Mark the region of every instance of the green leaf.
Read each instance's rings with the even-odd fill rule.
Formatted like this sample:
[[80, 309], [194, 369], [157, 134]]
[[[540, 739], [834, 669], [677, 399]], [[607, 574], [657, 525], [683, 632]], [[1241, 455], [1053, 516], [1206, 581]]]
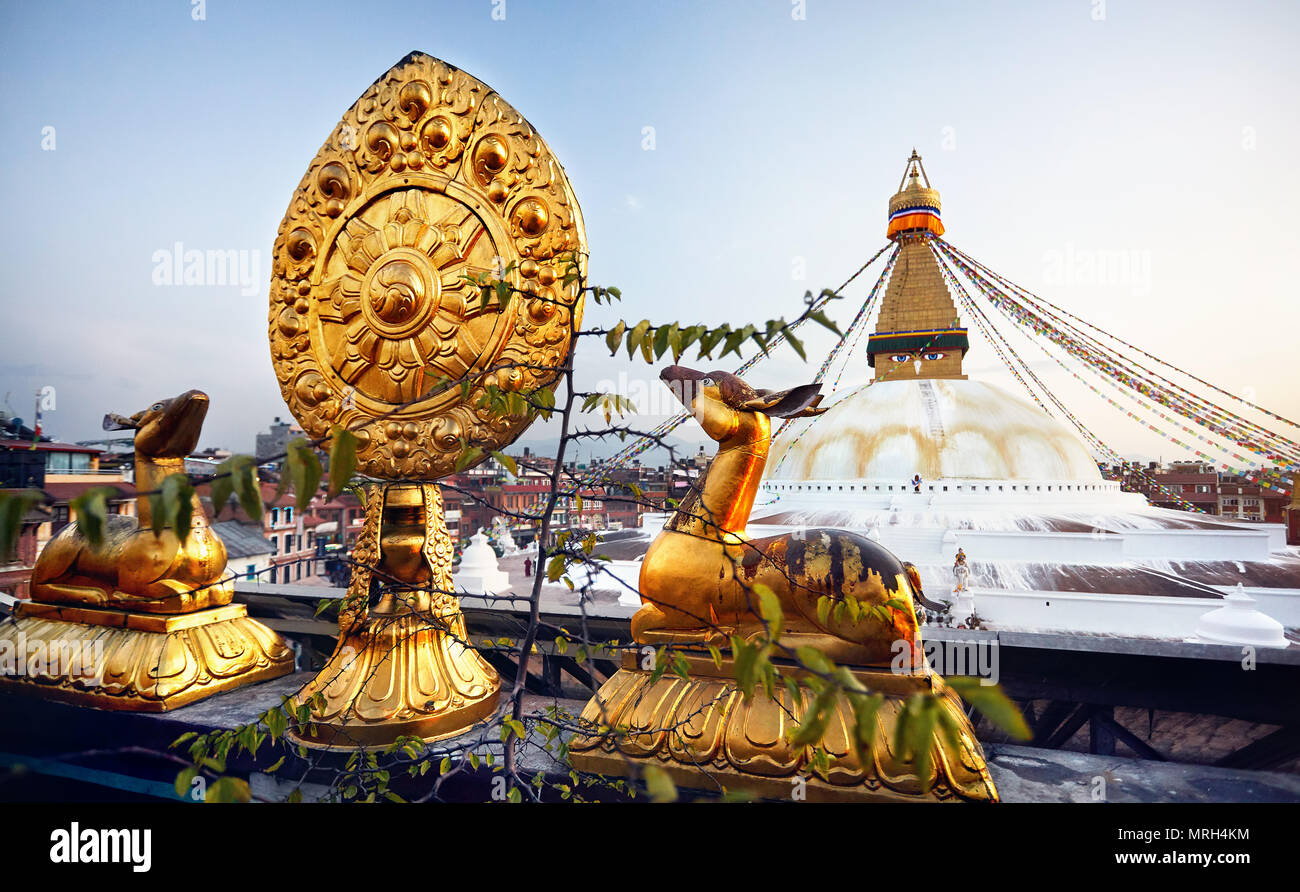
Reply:
[[911, 712], [903, 732], [904, 758], [911, 757], [916, 775], [922, 780], [923, 789], [928, 791], [931, 779], [930, 773], [933, 762], [933, 744], [934, 732], [937, 720], [937, 700], [932, 696], [921, 695], [912, 697], [904, 709]]
[[177, 776], [174, 783], [174, 787], [177, 797], [182, 798], [188, 798], [192, 782], [198, 771], [197, 766], [190, 766], [180, 771]]
[[817, 600], [816, 614], [818, 623], [824, 627], [829, 621], [832, 602], [831, 597], [823, 595]]
[[795, 336], [788, 328], [785, 333], [786, 340], [804, 362], [808, 359], [802, 341]]
[[116, 496], [116, 490], [110, 487], [98, 486], [85, 491], [70, 502], [70, 509], [75, 516], [80, 529], [85, 535], [92, 548], [98, 548], [104, 542], [104, 531], [107, 521], [106, 499], [111, 494]]
[[332, 499], [340, 493], [354, 474], [357, 466], [356, 451], [358, 440], [355, 434], [335, 424], [331, 432], [329, 483], [327, 498]]
[[877, 718], [879, 708], [883, 702], [883, 694], [866, 695], [850, 693], [848, 698], [855, 717], [855, 742], [863, 760], [870, 751], [878, 727]]
[[791, 734], [790, 743], [794, 746], [802, 746], [815, 745], [821, 741], [832, 714], [839, 691], [834, 686], [827, 686], [818, 694], [809, 710], [796, 730]]
[[809, 314], [809, 317], [841, 337], [844, 337], [836, 323], [829, 319], [825, 314], [824, 310], [818, 310]]
[[767, 624], [770, 638], [774, 641], [780, 637], [783, 627], [784, 614], [779, 599], [770, 587], [762, 583], [755, 583], [752, 588], [759, 600], [759, 608], [761, 616]]
[[999, 729], [1020, 740], [1029, 740], [1033, 736], [1020, 711], [998, 686], [981, 684], [981, 679], [973, 677], [955, 677], [945, 679], [948, 686], [974, 707]]
[[232, 456], [232, 477], [234, 492], [246, 515], [254, 522], [261, 522], [263, 513], [260, 486], [254, 457], [246, 455]]
[[646, 764], [643, 773], [643, 778], [648, 792], [653, 802], [662, 803], [677, 801], [678, 791], [671, 778], [665, 770], [656, 764]]
[[752, 699], [754, 688], [757, 680], [759, 648], [745, 641], [735, 634], [731, 636], [733, 660], [733, 668], [737, 683], [746, 702]]
[[236, 802], [245, 803], [250, 801], [251, 793], [248, 782], [242, 779], [228, 776], [219, 778], [208, 786], [204, 802], [208, 803], [225, 802]]
[[293, 485], [297, 510], [301, 513], [306, 511], [319, 486], [323, 473], [320, 460], [308, 442], [301, 437], [290, 441], [287, 447], [287, 476]]
[[234, 456], [217, 464], [210, 486], [210, 494], [214, 519], [230, 500], [234, 492], [234, 482], [233, 478]]
[[662, 325], [657, 328], [653, 342], [653, 350], [655, 359], [661, 358], [668, 349], [671, 330], [667, 325]]
[[151, 526], [155, 535], [160, 534], [166, 527], [171, 527], [183, 544], [187, 540], [191, 528], [193, 508], [192, 501], [193, 489], [186, 475], [179, 473], [167, 476], [159, 488], [159, 492], [150, 496]]
[[606, 334], [606, 344], [612, 356], [616, 353], [626, 329], [626, 323], [621, 320]]
[[31, 506], [42, 500], [43, 496], [40, 491], [31, 489], [12, 492], [0, 492], [0, 563], [6, 563], [13, 554], [21, 534], [24, 516]]
[[453, 466], [454, 471], [459, 472], [465, 470], [469, 467], [474, 464], [482, 457], [484, 453], [481, 447], [473, 446], [466, 444], [458, 455]]
[[512, 476], [518, 477], [518, 469], [516, 461], [514, 458], [498, 451], [492, 450], [489, 454], [494, 458], [508, 470]]
[[651, 324], [648, 319], [643, 319], [628, 333], [626, 345], [629, 360], [634, 355], [635, 351], [641, 344]]
[[811, 646], [805, 645], [796, 648], [796, 657], [802, 665], [819, 674], [830, 675], [834, 670], [834, 664], [819, 650]]
[[723, 661], [723, 657], [721, 651], [716, 645], [710, 644], [707, 648], [716, 668], [721, 668]]

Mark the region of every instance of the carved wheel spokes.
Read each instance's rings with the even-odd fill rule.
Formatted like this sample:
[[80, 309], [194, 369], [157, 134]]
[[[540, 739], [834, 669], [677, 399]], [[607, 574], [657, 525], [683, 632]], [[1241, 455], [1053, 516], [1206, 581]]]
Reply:
[[[334, 423], [358, 433], [358, 468], [372, 476], [435, 478], [450, 471], [463, 442], [497, 449], [519, 436], [531, 418], [494, 416], [477, 405], [487, 384], [527, 391], [552, 385], [582, 310], [575, 286], [562, 284], [570, 257], [585, 265], [586, 244], [580, 211], [563, 171], [545, 143], [512, 107], [477, 79], [429, 56], [413, 53], [384, 75], [356, 102], [318, 154], [292, 199], [276, 240], [269, 323], [273, 360], [284, 397], [308, 434], [323, 437]], [[507, 282], [526, 293], [503, 310], [495, 296], [484, 305], [473, 278], [487, 273], [495, 277], [512, 264]], [[430, 393], [438, 379], [471, 380], [468, 396], [458, 386]]]

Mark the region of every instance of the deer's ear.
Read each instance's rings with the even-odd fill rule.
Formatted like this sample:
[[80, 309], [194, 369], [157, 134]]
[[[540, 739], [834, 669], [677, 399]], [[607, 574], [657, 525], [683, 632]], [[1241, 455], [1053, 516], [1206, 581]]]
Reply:
[[772, 417], [800, 417], [810, 414], [820, 414], [820, 410], [814, 409], [823, 397], [820, 393], [821, 384], [808, 384], [782, 391], [760, 391], [758, 396], [744, 403], [740, 408], [753, 411], [760, 411]]
[[104, 416], [102, 426], [105, 431], [136, 429], [138, 425], [134, 423], [134, 419], [121, 416], [113, 413], [109, 413]]

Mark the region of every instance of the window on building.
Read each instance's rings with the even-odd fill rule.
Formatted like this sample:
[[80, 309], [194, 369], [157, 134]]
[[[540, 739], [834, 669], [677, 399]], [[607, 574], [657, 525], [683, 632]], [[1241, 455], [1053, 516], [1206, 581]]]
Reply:
[[273, 536], [268, 539], [271, 545], [271, 555], [278, 555], [278, 539]]
[[300, 552], [303, 547], [303, 537], [300, 533], [297, 537], [297, 548]]
[[302, 575], [302, 563], [300, 560], [296, 565], [296, 579], [301, 581]]
[[284, 536], [284, 553], [287, 555], [293, 551], [293, 533], [286, 533]]
[[248, 564], [246, 567], [246, 579], [250, 581], [254, 580], [256, 575], [256, 569], [254, 564]]
[[271, 513], [271, 522], [272, 526], [278, 525], [279, 521], [279, 508], [272, 508]]
[[285, 522], [287, 523], [292, 522], [293, 518], [293, 507], [289, 506], [284, 509], [285, 515]]
[[278, 567], [274, 565], [271, 567], [270, 578], [270, 582], [273, 584], [277, 583], [278, 579]]

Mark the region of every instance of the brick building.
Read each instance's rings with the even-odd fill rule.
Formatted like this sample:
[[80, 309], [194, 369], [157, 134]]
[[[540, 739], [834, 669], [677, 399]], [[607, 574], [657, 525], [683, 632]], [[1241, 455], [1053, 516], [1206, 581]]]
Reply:
[[1232, 520], [1274, 523], [1286, 523], [1285, 510], [1290, 500], [1289, 496], [1241, 476], [1221, 472], [1212, 464], [1200, 462], [1174, 462], [1164, 466], [1154, 462], [1127, 462], [1102, 468], [1103, 477], [1121, 481], [1123, 490], [1142, 493], [1155, 506], [1186, 510], [1186, 502], [1205, 513], [1224, 517]]

